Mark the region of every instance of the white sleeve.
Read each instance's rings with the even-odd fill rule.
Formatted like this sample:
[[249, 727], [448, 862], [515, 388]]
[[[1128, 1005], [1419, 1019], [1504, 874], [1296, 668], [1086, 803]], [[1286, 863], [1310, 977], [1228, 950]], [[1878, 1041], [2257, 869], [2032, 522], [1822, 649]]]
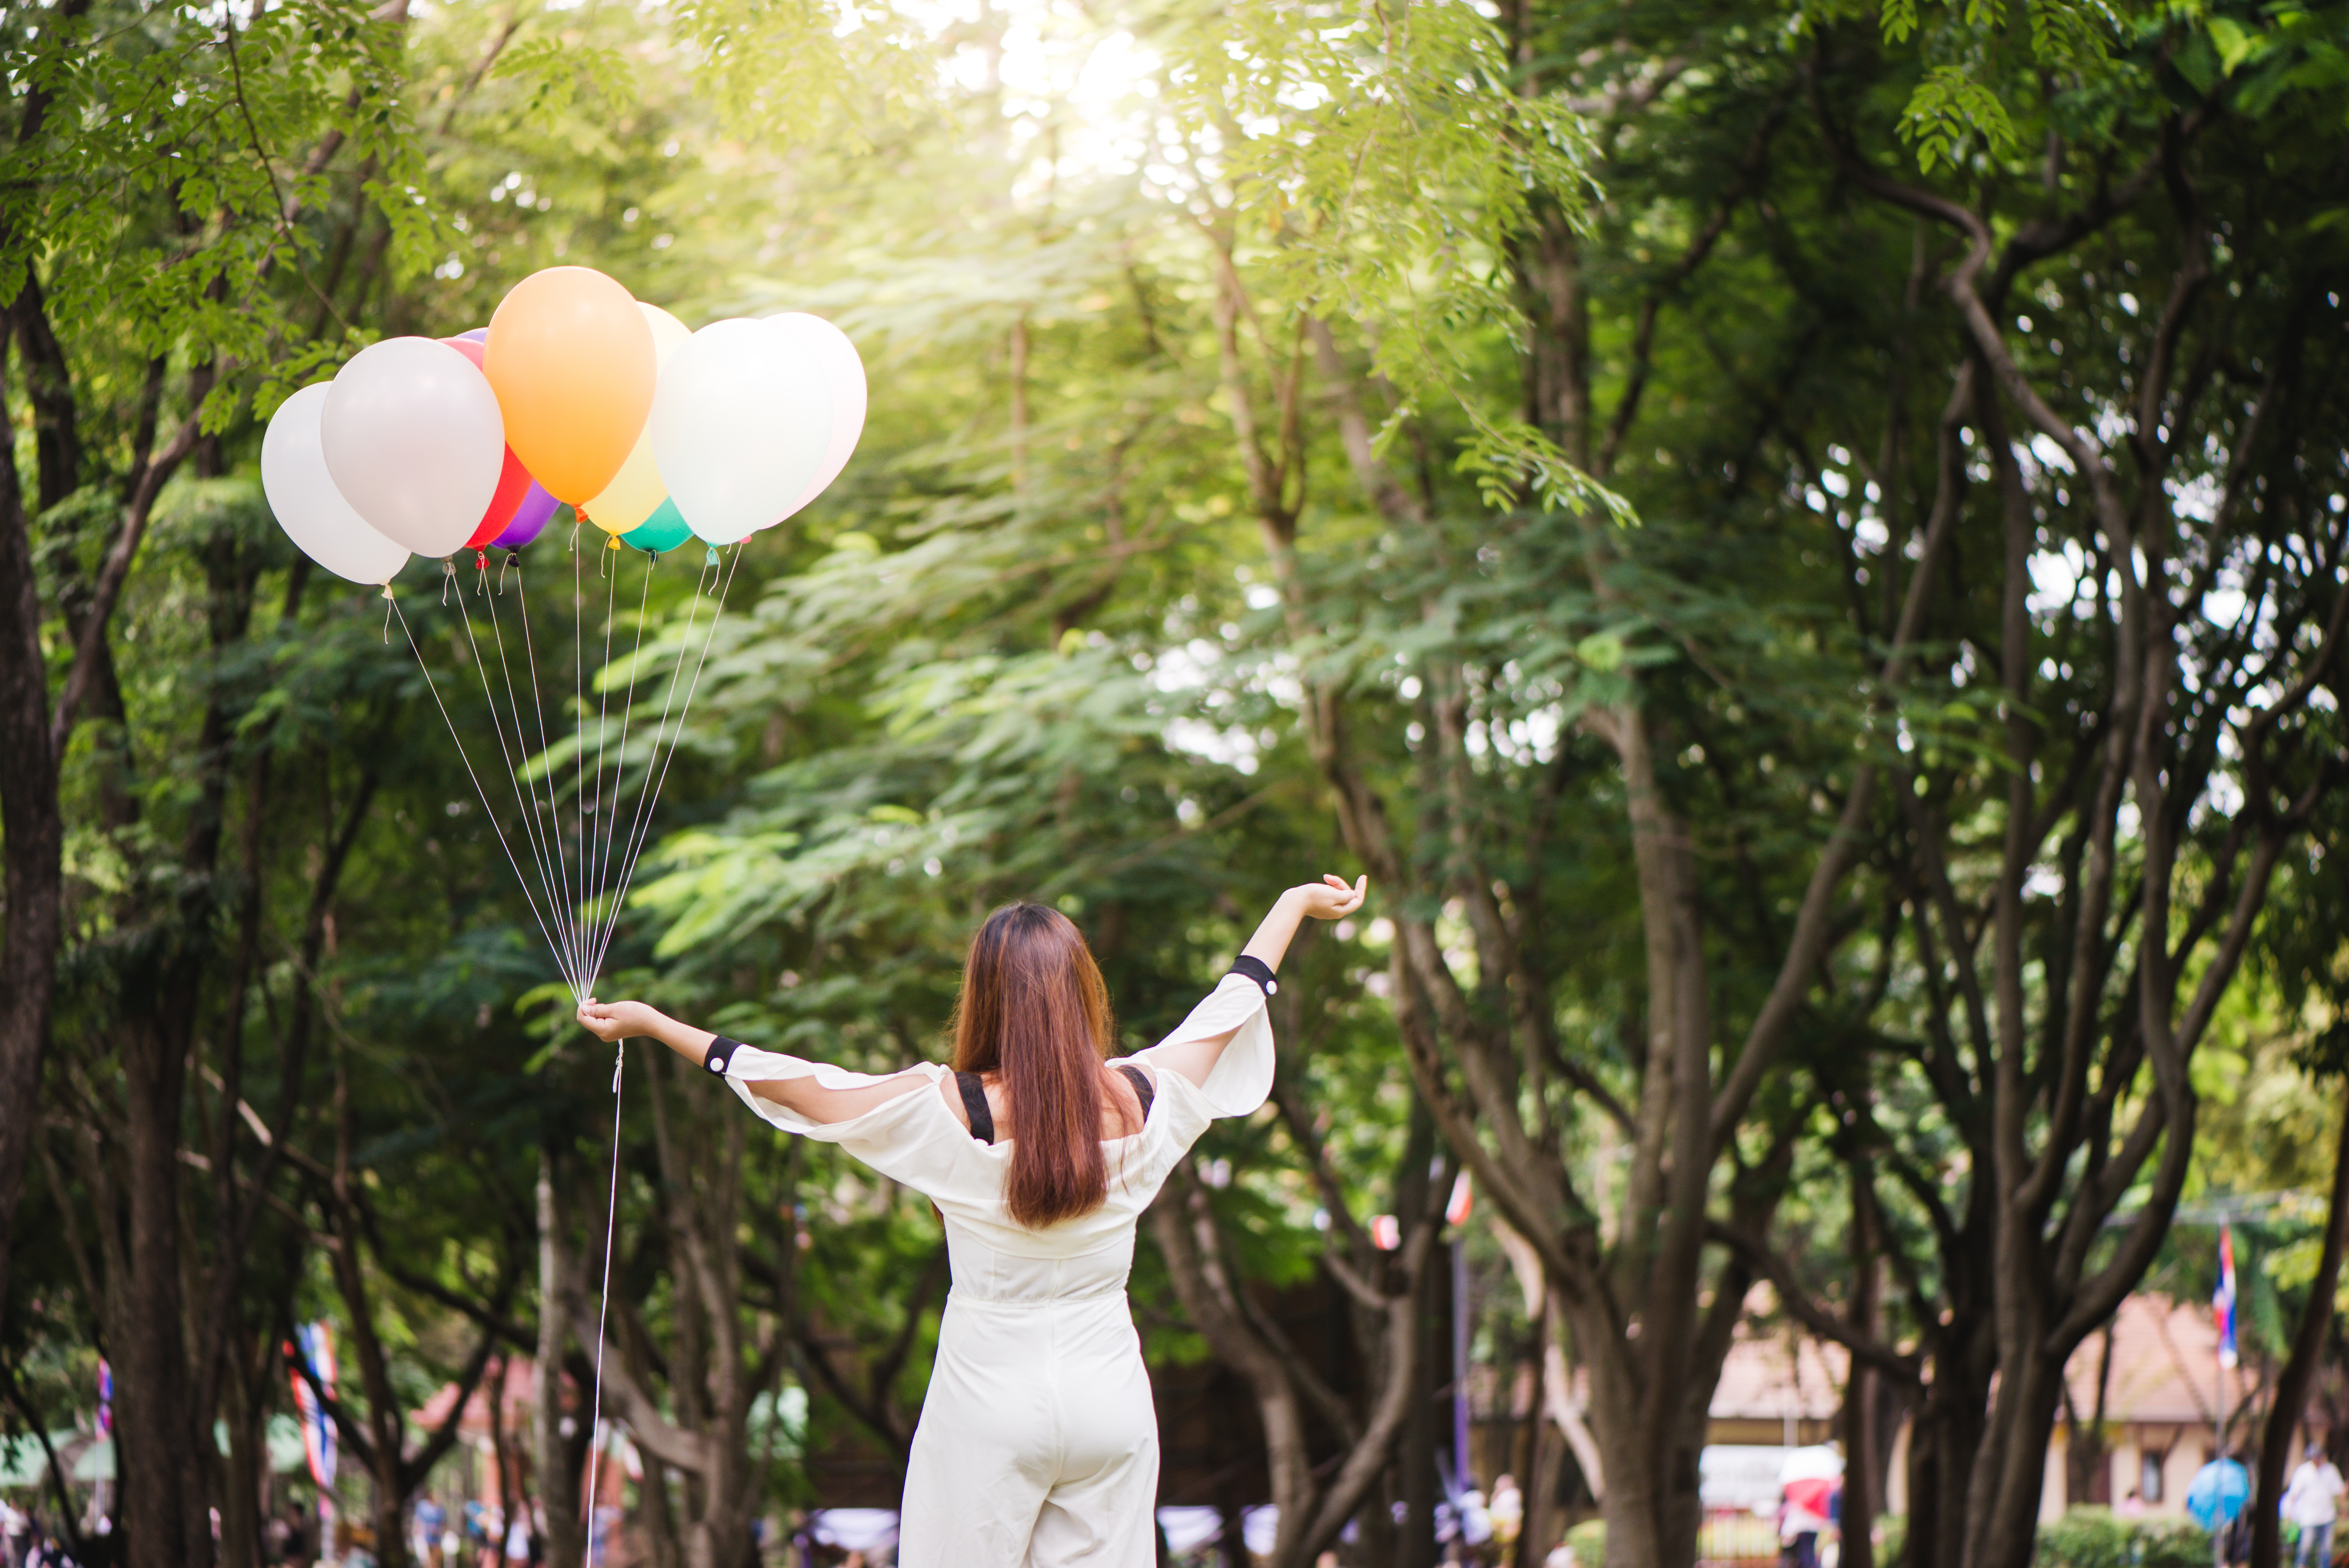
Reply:
[[[1265, 1102], [1273, 1081], [1276, 1051], [1263, 990], [1244, 974], [1230, 973], [1169, 1036], [1134, 1058], [1149, 1063], [1161, 1084], [1174, 1083], [1200, 1097], [1210, 1117], [1249, 1116]], [[1159, 1066], [1158, 1054], [1169, 1047], [1227, 1033], [1232, 1034], [1204, 1084], [1194, 1086], [1182, 1074]]]
[[[947, 1179], [968, 1135], [940, 1100], [936, 1082], [945, 1069], [933, 1063], [923, 1063], [900, 1074], [875, 1076], [721, 1040], [732, 1048], [721, 1055], [714, 1047], [706, 1069], [721, 1078], [752, 1112], [780, 1130], [816, 1140], [834, 1143], [880, 1173], [927, 1193]], [[836, 1121], [819, 1121], [751, 1091], [752, 1083], [812, 1078], [823, 1088], [843, 1090], [905, 1082], [905, 1091], [857, 1116]]]

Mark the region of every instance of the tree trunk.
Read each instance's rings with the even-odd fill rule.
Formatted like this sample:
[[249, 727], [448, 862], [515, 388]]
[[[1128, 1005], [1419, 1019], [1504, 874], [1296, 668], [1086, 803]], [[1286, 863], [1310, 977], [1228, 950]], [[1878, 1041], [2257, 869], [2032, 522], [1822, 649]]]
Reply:
[[2295, 1430], [2300, 1423], [2316, 1367], [2330, 1336], [2335, 1292], [2344, 1248], [2349, 1245], [2349, 1111], [2344, 1111], [2336, 1140], [2335, 1163], [2325, 1232], [2317, 1273], [2309, 1284], [2309, 1299], [2292, 1340], [2290, 1353], [2275, 1381], [2273, 1398], [2263, 1429], [2253, 1494], [2255, 1501], [2251, 1556], [2251, 1568], [2276, 1568], [2280, 1561], [2280, 1504]]
[[549, 1568], [578, 1568], [584, 1558], [585, 1533], [582, 1524], [581, 1479], [572, 1459], [579, 1422], [591, 1418], [586, 1411], [565, 1411], [563, 1378], [570, 1275], [564, 1247], [566, 1233], [556, 1202], [552, 1157], [543, 1150], [536, 1191], [536, 1212], [539, 1244], [539, 1398], [536, 1417], [537, 1460], [546, 1516], [544, 1560]]
[[[23, 1193], [26, 1166], [38, 1127], [41, 1064], [50, 1028], [57, 954], [61, 934], [63, 820], [58, 799], [58, 769], [50, 741], [47, 667], [40, 639], [41, 611], [19, 479], [13, 459], [0, 463], [0, 857], [5, 857], [5, 923], [0, 923], [0, 1304], [7, 1300], [14, 1217]], [[4, 391], [8, 344], [0, 335], [0, 391]]]
[[208, 1445], [212, 1422], [192, 1410], [182, 1306], [179, 1137], [184, 1091], [185, 1038], [166, 1022], [175, 1002], [192, 1006], [191, 989], [170, 983], [176, 962], [133, 971], [150, 1006], [130, 1012], [117, 1028], [124, 1088], [124, 1173], [129, 1212], [127, 1302], [116, 1367], [122, 1470], [122, 1526], [129, 1568], [180, 1568], [210, 1562], [212, 1553], [200, 1439]]
[[[1872, 1530], [1880, 1498], [1875, 1465], [1874, 1414], [1877, 1378], [1872, 1369], [1857, 1356], [1851, 1357], [1839, 1423], [1846, 1458], [1838, 1568], [1875, 1568]], [[1865, 1162], [1855, 1161], [1851, 1168], [1852, 1222], [1850, 1247], [1853, 1273], [1849, 1315], [1855, 1330], [1873, 1337], [1877, 1333], [1878, 1267], [1871, 1175]]]
[[222, 1568], [261, 1568], [262, 1489], [267, 1473], [264, 1411], [254, 1397], [240, 1343], [233, 1342], [222, 1356], [228, 1365], [222, 1384], [222, 1417], [229, 1433], [229, 1452], [223, 1459], [220, 1559]]

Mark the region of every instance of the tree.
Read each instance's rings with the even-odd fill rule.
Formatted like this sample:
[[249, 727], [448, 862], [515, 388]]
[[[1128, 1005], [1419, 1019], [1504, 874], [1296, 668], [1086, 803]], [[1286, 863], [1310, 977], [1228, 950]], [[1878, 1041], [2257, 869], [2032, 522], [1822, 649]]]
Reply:
[[[2270, 140], [2285, 121], [2265, 118], [2293, 67], [2230, 80], [2209, 39], [2150, 18], [2091, 72], [1997, 89], [2033, 155], [1989, 127], [1946, 176], [1923, 183], [1885, 169], [1888, 121], [1916, 83], [1864, 36], [1823, 29], [1799, 69], [1812, 122], [1838, 185], [1899, 220], [1876, 243], [1908, 248], [1914, 284], [1897, 291], [1888, 264], [1869, 301], [1887, 344], [1934, 342], [1912, 310], [1939, 294], [1951, 394], [1931, 442], [1940, 477], [1930, 513], [1903, 482], [1899, 453], [1930, 449], [1906, 429], [1848, 418], [1830, 428], [1844, 451], [1887, 455], [1816, 467], [1803, 480], [1840, 530], [1856, 625], [1868, 629], [1865, 571], [1899, 573], [1879, 540], [1955, 516], [1949, 596], [1931, 606], [1942, 707], [1900, 702], [1891, 776], [1905, 830], [1884, 849], [1875, 972], [1827, 1016], [1876, 1035], [1888, 1102], [1929, 1093], [1939, 1114], [1889, 1129], [1861, 1102], [1838, 1107], [1876, 1125], [1864, 1142], [1892, 1188], [1882, 1198], [1938, 1255], [1898, 1259], [1930, 1384], [1912, 1454], [1910, 1553], [1973, 1565], [2027, 1562], [2063, 1367], [2153, 1261], [2191, 1166], [2197, 1099], [2191, 1065], [2257, 932], [2274, 870], [2338, 782], [2338, 754], [2305, 703], [2338, 668], [2340, 525], [2311, 469], [2337, 412], [2306, 337], [2332, 263], [2260, 218], [2278, 191], [2320, 176]], [[1827, 1326], [1889, 1372], [1913, 1364], [1883, 1339]], [[2089, 100], [2135, 106], [2100, 119], [2076, 117]]]

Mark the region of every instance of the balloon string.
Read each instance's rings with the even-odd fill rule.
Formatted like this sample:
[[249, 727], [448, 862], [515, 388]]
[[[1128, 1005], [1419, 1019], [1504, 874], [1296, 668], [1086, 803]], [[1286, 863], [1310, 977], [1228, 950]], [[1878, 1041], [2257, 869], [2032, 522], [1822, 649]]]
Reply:
[[[562, 908], [556, 893], [565, 883], [556, 869], [560, 865], [559, 819], [553, 797], [554, 786], [550, 781], [545, 817], [541, 817], [539, 788], [534, 779], [529, 783], [528, 817], [533, 830], [533, 847], [551, 909]], [[527, 739], [511, 675], [511, 665], [494, 599], [489, 604], [496, 648], [513, 719], [514, 752], [524, 756], [523, 771], [528, 769]], [[556, 925], [575, 946], [575, 923], [566, 915], [557, 915]], [[509, 755], [508, 763], [519, 799], [524, 785]], [[534, 707], [539, 707], [534, 668], [532, 682]], [[489, 699], [494, 720], [496, 708], [493, 696]], [[483, 678], [485, 696], [489, 696], [484, 665]], [[527, 640], [528, 629], [525, 614], [523, 630]]]
[[[675, 731], [671, 735], [668, 757], [661, 762], [660, 780], [653, 786], [652, 796], [657, 800], [682, 733], [711, 645], [726, 596], [743, 550], [739, 542], [725, 572], [724, 581], [705, 638]], [[605, 928], [596, 959], [597, 967], [616, 930], [618, 910], [623, 907], [646, 838], [640, 833], [635, 841], [614, 900], [612, 918]]]
[[[584, 644], [585, 600], [577, 547], [579, 526], [575, 511], [571, 552], [574, 573], [574, 741], [572, 760], [575, 784], [575, 807], [579, 830], [575, 841], [582, 848], [579, 880], [565, 893], [575, 903], [583, 902], [577, 894], [585, 886], [584, 848], [585, 818], [585, 778], [578, 761], [584, 755]], [[584, 967], [576, 959], [574, 965]]]
[[[541, 758], [544, 758], [551, 749], [543, 715], [543, 690], [535, 666], [534, 642], [528, 614], [526, 593], [526, 572], [517, 568], [515, 579], [515, 593], [525, 646], [527, 667], [541, 739]], [[564, 862], [558, 793], [560, 784], [551, 767], [546, 771], [547, 818], [543, 830], [553, 850], [560, 874], [557, 885], [568, 889], [568, 868]]]
[[622, 1093], [625, 1040], [616, 1043], [615, 1068], [612, 1081], [614, 1132], [609, 1197], [607, 1201], [607, 1226], [602, 1269], [593, 1398], [591, 1406], [591, 1463], [586, 1501], [587, 1518], [586, 1568], [595, 1568], [596, 1536], [595, 1527], [597, 1491], [604, 1439], [600, 1418], [600, 1400], [612, 1253], [615, 1249], [616, 1228], [616, 1191], [620, 1150]]
[[598, 863], [598, 898], [611, 885], [609, 876], [612, 851], [617, 829], [616, 804], [624, 788], [626, 747], [633, 716], [633, 693], [641, 659], [645, 624], [648, 617], [649, 593], [655, 562], [648, 553], [644, 586], [635, 626], [635, 644], [629, 663], [628, 682], [623, 703], [623, 718], [617, 754], [612, 774], [615, 806], [603, 814], [604, 840]]
[[[486, 662], [482, 657], [468, 615], [464, 611], [460, 594], [460, 615], [511, 780], [518, 808], [522, 809], [549, 906], [550, 924], [568, 940], [574, 929], [554, 895], [558, 883], [551, 871], [551, 858], [546, 854], [542, 841], [543, 830], [537, 822], [537, 799], [534, 784], [527, 806], [523, 805], [523, 788], [514, 762], [514, 752], [526, 750], [517, 703], [514, 709], [514, 746], [508, 749], [503, 717], [500, 715], [486, 674]], [[577, 995], [580, 979], [574, 964], [568, 967], [565, 977]], [[502, 627], [496, 633], [502, 662]]]
[[[688, 601], [688, 615], [679, 645], [680, 655], [673, 665], [661, 711], [657, 726], [626, 842], [633, 848], [647, 820], [655, 776], [652, 769], [658, 761], [661, 741], [686, 665], [681, 650], [691, 646], [691, 635], [698, 613], [701, 584], [698, 578], [696, 592]], [[616, 902], [608, 911], [605, 925], [616, 929], [620, 906]]]
[[429, 667], [423, 659], [404, 614], [393, 601], [393, 613], [398, 615], [406, 636], [449, 732], [473, 784], [493, 832], [506, 855], [543, 934], [552, 948], [561, 951], [531, 894], [529, 887], [497, 821], [495, 812], [490, 807], [477, 774], [443, 703]]
[[[591, 875], [588, 871], [590, 854], [595, 849], [596, 830], [606, 812], [604, 779], [604, 763], [606, 753], [609, 697], [608, 684], [613, 624], [616, 619], [617, 573], [609, 574], [603, 655], [599, 668], [599, 707], [593, 820], [584, 819], [581, 861], [583, 871], [583, 907], [579, 918], [584, 930], [595, 922], [595, 901], [601, 890], [602, 877], [600, 868]], [[592, 986], [594, 972], [583, 968], [583, 973]]]

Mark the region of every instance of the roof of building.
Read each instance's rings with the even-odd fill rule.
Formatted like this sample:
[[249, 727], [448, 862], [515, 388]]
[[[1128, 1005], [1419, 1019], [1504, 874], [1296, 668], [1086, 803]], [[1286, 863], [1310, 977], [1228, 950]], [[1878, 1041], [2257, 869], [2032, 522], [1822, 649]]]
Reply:
[[[2066, 1370], [2075, 1411], [2081, 1419], [2094, 1419], [2100, 1408], [2106, 1422], [2191, 1425], [2214, 1423], [2220, 1376], [2217, 1326], [2209, 1306], [2151, 1295], [2127, 1297], [2106, 1330], [2091, 1336], [2072, 1356]], [[2226, 1400], [2230, 1410], [2239, 1408], [2247, 1390], [2240, 1370], [2226, 1373]], [[2100, 1403], [2097, 1384], [2105, 1357], [2106, 1332], [2111, 1339], [2110, 1373]]]
[[[2218, 1380], [2216, 1325], [2207, 1305], [2137, 1294], [2125, 1300], [2109, 1326], [2113, 1351], [2102, 1409], [2107, 1422], [2179, 1425], [2212, 1424]], [[1838, 1344], [1824, 1341], [1777, 1316], [1767, 1293], [1757, 1292], [1724, 1363], [1710, 1408], [1713, 1419], [1829, 1419], [1838, 1413], [1849, 1363], [1848, 1353]], [[2105, 1334], [2099, 1331], [2079, 1346], [2066, 1367], [2075, 1411], [2081, 1419], [2093, 1419], [2099, 1408], [2097, 1383], [2105, 1349]], [[2239, 1408], [2248, 1390], [2240, 1371], [2227, 1373], [2226, 1398], [2230, 1409]]]
[[[1847, 1374], [1848, 1354], [1841, 1345], [1823, 1341], [1793, 1326], [1755, 1328], [1751, 1316], [1739, 1326], [1711, 1403], [1709, 1415], [1715, 1419], [1828, 1419], [1837, 1415]], [[1749, 1308], [1766, 1310], [1772, 1304], [1765, 1299], [1748, 1302]]]

